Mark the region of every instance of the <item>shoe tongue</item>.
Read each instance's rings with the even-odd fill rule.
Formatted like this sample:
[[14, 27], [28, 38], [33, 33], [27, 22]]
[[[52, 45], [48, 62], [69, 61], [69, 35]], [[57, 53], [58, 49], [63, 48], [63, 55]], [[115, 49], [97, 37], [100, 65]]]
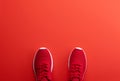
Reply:
[[71, 81], [81, 81], [77, 78], [75, 78]]
[[44, 78], [40, 81], [48, 81], [48, 79], [46, 78]]

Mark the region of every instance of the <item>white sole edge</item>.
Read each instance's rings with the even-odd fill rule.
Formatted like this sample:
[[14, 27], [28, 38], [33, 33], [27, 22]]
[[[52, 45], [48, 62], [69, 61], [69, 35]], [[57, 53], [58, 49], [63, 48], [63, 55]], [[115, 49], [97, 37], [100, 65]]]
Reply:
[[86, 62], [86, 66], [85, 71], [83, 75], [82, 80], [84, 79], [84, 76], [86, 72], [87, 68], [87, 59], [85, 51], [82, 49], [84, 48], [77, 47], [73, 48], [69, 56], [68, 61], [68, 70], [70, 66], [70, 60], [73, 50], [76, 49], [82, 50], [84, 54]]

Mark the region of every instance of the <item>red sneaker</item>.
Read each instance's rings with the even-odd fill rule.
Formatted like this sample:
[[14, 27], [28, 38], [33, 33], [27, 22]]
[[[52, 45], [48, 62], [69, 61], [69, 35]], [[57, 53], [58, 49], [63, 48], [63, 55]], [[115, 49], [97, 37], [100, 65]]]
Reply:
[[53, 68], [53, 61], [52, 56], [50, 52], [47, 48], [43, 47], [41, 48], [37, 51], [37, 52], [34, 57], [33, 64], [33, 68], [36, 78], [37, 81], [51, 81], [51, 75]]
[[76, 47], [72, 52], [70, 56], [69, 57], [68, 61], [68, 65], [70, 76], [69, 77], [69, 81], [82, 81], [83, 80], [86, 69], [86, 63], [87, 65], [86, 61], [87, 63], [86, 58], [86, 56], [82, 48]]

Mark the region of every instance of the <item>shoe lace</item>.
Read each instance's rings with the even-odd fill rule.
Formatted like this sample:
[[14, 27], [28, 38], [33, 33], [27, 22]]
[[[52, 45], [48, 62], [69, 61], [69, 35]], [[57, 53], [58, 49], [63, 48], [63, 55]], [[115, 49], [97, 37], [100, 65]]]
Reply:
[[71, 81], [76, 78], [76, 79], [80, 79], [78, 80], [80, 81], [81, 79], [80, 75], [81, 77], [80, 73], [81, 75], [80, 67], [82, 65], [77, 64], [72, 64], [70, 72], [70, 77], [71, 75], [70, 80]]
[[40, 66], [36, 68], [37, 72], [37, 76], [39, 77], [37, 81], [41, 81], [44, 77], [45, 78], [49, 81], [50, 81], [49, 75], [48, 71], [49, 73], [49, 69], [47, 64], [42, 64], [44, 65], [40, 65]]

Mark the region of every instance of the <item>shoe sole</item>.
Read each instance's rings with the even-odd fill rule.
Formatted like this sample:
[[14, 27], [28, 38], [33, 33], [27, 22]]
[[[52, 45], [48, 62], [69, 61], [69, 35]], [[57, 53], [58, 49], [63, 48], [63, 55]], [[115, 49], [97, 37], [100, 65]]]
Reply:
[[36, 77], [35, 67], [34, 66], [36, 56], [38, 51], [41, 50], [45, 49], [49, 52], [51, 60], [51, 73], [53, 70], [53, 58], [51, 53], [50, 50], [45, 47], [42, 47], [38, 49], [35, 54], [33, 60], [33, 70]]
[[73, 49], [70, 54], [68, 60], [68, 70], [70, 66], [70, 60], [72, 53], [74, 49], [82, 50], [84, 54], [86, 62], [85, 72], [84, 72], [82, 80], [83, 80], [85, 74], [87, 69], [87, 59], [85, 51], [81, 48], [79, 47], [77, 47], [73, 48]]

